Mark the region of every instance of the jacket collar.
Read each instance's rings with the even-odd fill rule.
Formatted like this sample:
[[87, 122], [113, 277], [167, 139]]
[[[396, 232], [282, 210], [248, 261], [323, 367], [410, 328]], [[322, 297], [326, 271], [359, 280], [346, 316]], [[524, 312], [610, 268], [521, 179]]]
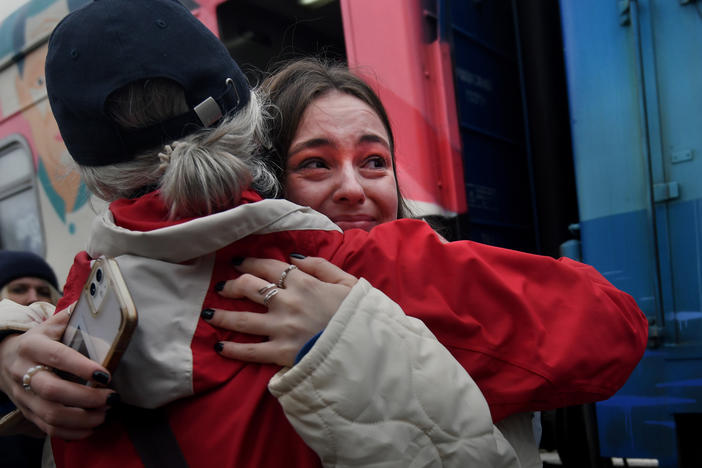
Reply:
[[101, 255], [113, 257], [126, 254], [142, 256], [176, 263], [180, 263], [208, 254], [250, 235], [258, 235], [290, 230], [315, 229], [341, 232], [340, 228], [323, 215], [307, 207], [303, 207], [285, 200], [273, 199], [247, 202], [231, 209], [203, 217], [168, 222], [163, 214], [168, 212], [159, 197], [148, 194], [132, 203], [114, 202], [104, 211], [95, 218], [86, 250], [91, 257], [96, 258]]

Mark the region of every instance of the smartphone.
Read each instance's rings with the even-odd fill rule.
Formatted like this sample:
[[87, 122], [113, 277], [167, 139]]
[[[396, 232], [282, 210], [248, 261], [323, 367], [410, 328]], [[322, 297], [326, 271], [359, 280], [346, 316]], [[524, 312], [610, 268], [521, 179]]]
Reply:
[[[61, 342], [77, 350], [89, 358], [99, 363], [111, 373], [115, 370], [137, 324], [137, 312], [118, 265], [114, 259], [103, 256], [95, 260], [88, 279], [84, 286], [65, 330]], [[75, 376], [63, 376], [75, 381]]]

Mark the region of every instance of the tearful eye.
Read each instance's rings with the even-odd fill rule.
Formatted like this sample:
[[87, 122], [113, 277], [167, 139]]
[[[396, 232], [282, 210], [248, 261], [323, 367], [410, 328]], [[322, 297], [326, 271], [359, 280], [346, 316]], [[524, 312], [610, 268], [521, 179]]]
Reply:
[[314, 158], [316, 159], [309, 159], [304, 161], [300, 164], [298, 165], [298, 169], [322, 169], [327, 168], [327, 166], [325, 162], [319, 159]]
[[388, 164], [385, 158], [380, 156], [375, 156], [368, 158], [364, 164], [364, 167], [371, 169], [380, 169], [387, 168]]

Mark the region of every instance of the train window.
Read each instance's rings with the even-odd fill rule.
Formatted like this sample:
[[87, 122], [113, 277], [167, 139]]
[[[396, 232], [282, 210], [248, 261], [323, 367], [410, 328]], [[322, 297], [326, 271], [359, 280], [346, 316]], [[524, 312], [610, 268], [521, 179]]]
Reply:
[[32, 179], [33, 171], [31, 156], [26, 154], [21, 146], [14, 144], [4, 149], [0, 155], [0, 194], [7, 189], [12, 189], [12, 187]]
[[42, 231], [37, 193], [35, 186], [34, 167], [30, 150], [24, 141], [15, 137], [0, 143], [0, 248], [10, 250], [29, 250], [43, 257], [45, 248]]

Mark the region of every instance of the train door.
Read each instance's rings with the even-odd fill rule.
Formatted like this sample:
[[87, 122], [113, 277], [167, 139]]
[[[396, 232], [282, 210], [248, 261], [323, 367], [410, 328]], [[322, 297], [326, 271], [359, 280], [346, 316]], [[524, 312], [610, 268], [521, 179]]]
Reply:
[[650, 321], [651, 346], [625, 386], [614, 398], [596, 405], [602, 453], [609, 456], [659, 459], [660, 466], [700, 466], [699, 446], [688, 437], [699, 426], [702, 409], [699, 398], [702, 382], [699, 378], [702, 332], [700, 261], [700, 212], [702, 162], [698, 156], [702, 141], [696, 125], [702, 105], [700, 53], [702, 49], [702, 13], [697, 2], [652, 0], [613, 2], [602, 0], [585, 5], [562, 0], [563, 24], [584, 260], [602, 271], [615, 285], [632, 294]]
[[526, 138], [524, 98], [521, 75], [521, 60], [515, 25], [516, 13], [513, 3], [508, 1], [479, 2], [443, 1], [438, 3], [447, 7], [443, 18], [439, 16], [439, 28], [450, 40], [452, 45], [456, 86], [456, 105], [458, 109], [463, 156], [464, 185], [468, 203], [468, 212], [459, 217], [460, 230], [467, 238], [484, 243], [533, 252], [539, 252], [534, 191], [534, 169]]

